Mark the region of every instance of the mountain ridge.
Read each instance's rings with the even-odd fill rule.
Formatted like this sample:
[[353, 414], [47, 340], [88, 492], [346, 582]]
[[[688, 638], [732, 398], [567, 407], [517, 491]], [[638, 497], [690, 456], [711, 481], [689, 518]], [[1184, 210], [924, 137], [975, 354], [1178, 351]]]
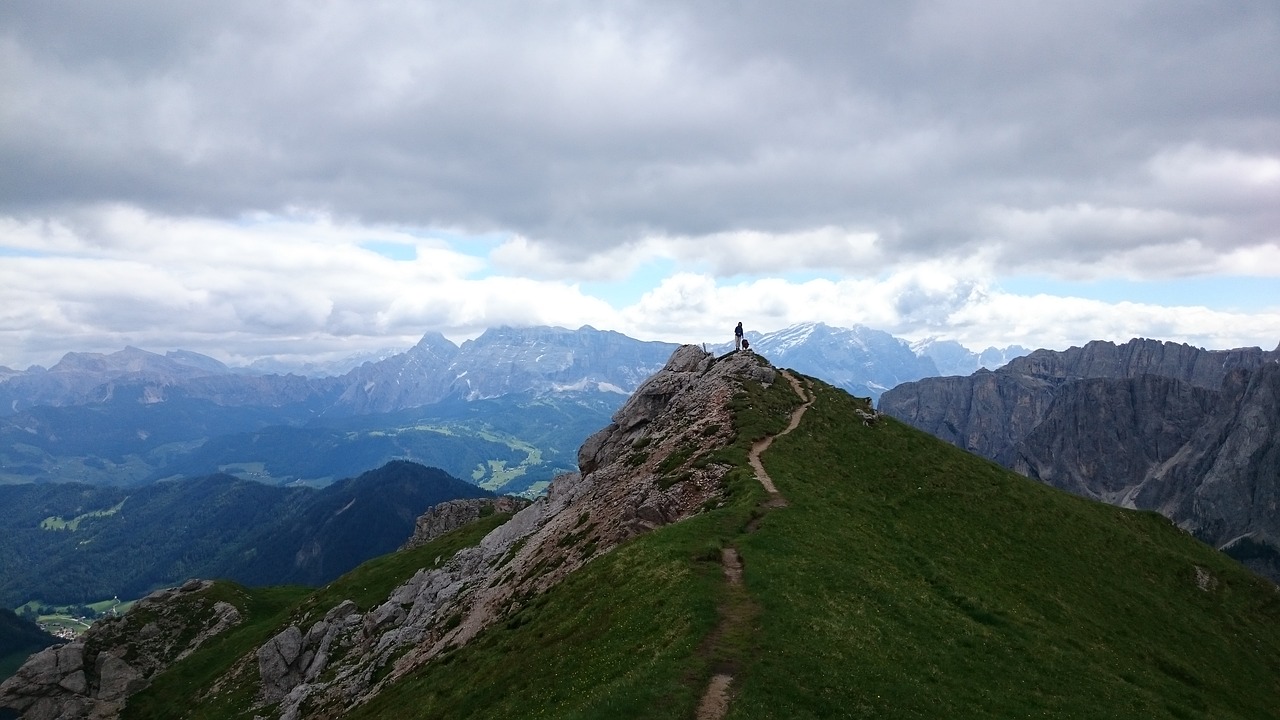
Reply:
[[[127, 486], [221, 471], [270, 483], [322, 484], [397, 459], [419, 460], [491, 489], [528, 494], [540, 492], [555, 473], [572, 467], [572, 457], [601, 412], [611, 414], [642, 381], [662, 366], [676, 345], [636, 340], [619, 333], [584, 326], [575, 330], [554, 327], [494, 328], [458, 346], [439, 333], [427, 333], [408, 351], [364, 362], [343, 376], [251, 375], [199, 354], [179, 350], [160, 355], [130, 347], [115, 354], [70, 353], [50, 370], [41, 369], [0, 381], [0, 483], [79, 481]], [[931, 361], [891, 335], [864, 327], [838, 328], [812, 322], [767, 335], [750, 332], [758, 353], [874, 399], [886, 385], [938, 372]], [[495, 438], [483, 425], [504, 426], [507, 413], [539, 415], [564, 430], [551, 438], [528, 425]], [[587, 424], [564, 418], [565, 411], [587, 418]], [[436, 417], [447, 410], [453, 419], [443, 423]], [[367, 418], [381, 427], [348, 418]], [[457, 411], [461, 402], [473, 412]]]
[[[713, 677], [731, 676], [723, 701], [734, 717], [1023, 717], [1271, 718], [1280, 704], [1280, 597], [1272, 586], [1152, 513], [1114, 508], [1028, 480], [887, 417], [867, 417], [867, 403], [812, 377], [798, 377], [799, 393], [777, 368], [749, 352], [711, 358], [697, 348], [682, 348], [580, 452], [580, 474], [559, 479], [547, 496], [510, 516], [377, 559], [308, 596], [255, 611], [266, 597], [218, 584], [170, 596], [173, 603], [221, 599], [244, 620], [154, 675], [127, 702], [135, 718], [488, 718], [521, 716], [686, 718], [694, 715]], [[0, 690], [4, 703], [74, 702], [46, 660]], [[97, 656], [128, 657], [150, 615], [129, 613], [96, 648]], [[751, 468], [751, 448], [766, 437], [773, 442], [758, 460], [776, 485], [776, 499]], [[808, 404], [794, 431], [784, 434], [798, 407]]]
[[[62, 406], [98, 402], [111, 397], [116, 386], [143, 386], [148, 402], [163, 402], [172, 392], [225, 405], [306, 405], [328, 413], [364, 413], [387, 412], [433, 403], [449, 397], [476, 399], [511, 393], [593, 389], [627, 394], [662, 365], [678, 344], [634, 339], [614, 331], [600, 331], [588, 325], [574, 330], [549, 326], [491, 328], [458, 346], [438, 332], [427, 332], [413, 347], [401, 352], [384, 351], [337, 375], [305, 376], [291, 372], [257, 372], [251, 367], [231, 367], [207, 355], [179, 349], [160, 355], [131, 346], [110, 354], [70, 352], [48, 369], [36, 366], [24, 371], [0, 370], [0, 414], [10, 414], [38, 405]], [[947, 370], [996, 362], [950, 341], [930, 340], [912, 344], [868, 327], [835, 328], [821, 323], [802, 323], [771, 333], [747, 332], [759, 352], [776, 354], [778, 360], [819, 376], [829, 375], [832, 382], [858, 394], [875, 396], [893, 384], [941, 372], [929, 355], [946, 356]], [[987, 349], [1005, 359], [1021, 348]], [[815, 347], [806, 349], [794, 340], [801, 335], [812, 338]]]

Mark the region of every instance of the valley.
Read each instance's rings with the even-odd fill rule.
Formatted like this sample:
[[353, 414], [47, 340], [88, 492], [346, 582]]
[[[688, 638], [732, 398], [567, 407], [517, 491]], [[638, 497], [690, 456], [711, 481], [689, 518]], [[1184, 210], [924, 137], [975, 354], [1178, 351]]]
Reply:
[[63, 640], [73, 640], [81, 635], [100, 619], [110, 617], [119, 617], [128, 611], [137, 600], [122, 601], [116, 597], [74, 605], [50, 606], [34, 601], [25, 602], [14, 609], [18, 615], [33, 621], [43, 630]]

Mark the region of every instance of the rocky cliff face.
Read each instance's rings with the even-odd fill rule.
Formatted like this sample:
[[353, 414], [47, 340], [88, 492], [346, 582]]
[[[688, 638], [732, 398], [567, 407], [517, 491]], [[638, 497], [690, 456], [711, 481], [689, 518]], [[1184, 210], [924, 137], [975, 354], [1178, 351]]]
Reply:
[[[680, 347], [659, 372], [642, 384], [606, 427], [584, 443], [579, 454], [580, 471], [557, 478], [545, 496], [521, 510], [476, 546], [462, 551], [439, 568], [420, 571], [381, 604], [363, 611], [349, 602], [328, 610], [321, 616], [301, 618], [257, 651], [256, 660], [261, 679], [260, 702], [278, 705], [282, 719], [331, 717], [452, 647], [465, 644], [490, 625], [510, 618], [532, 599], [586, 563], [631, 537], [693, 515], [714, 504], [723, 492], [722, 480], [730, 467], [711, 461], [711, 453], [732, 441], [734, 430], [730, 401], [745, 380], [774, 381], [774, 369], [757, 356], [740, 352], [718, 360], [695, 346]], [[453, 515], [458, 508], [447, 508], [438, 515]]]
[[426, 544], [446, 534], [478, 520], [485, 516], [497, 513], [504, 514], [514, 514], [530, 505], [531, 501], [521, 498], [505, 496], [494, 498], [472, 498], [453, 500], [437, 504], [416, 519], [414, 531], [410, 539], [399, 549], [404, 550], [412, 549]]
[[1277, 359], [1277, 352], [1266, 352], [1257, 347], [1218, 351], [1209, 351], [1185, 344], [1138, 338], [1118, 346], [1110, 342], [1096, 341], [1061, 352], [1038, 350], [1024, 357], [1013, 360], [1005, 368], [1009, 373], [1067, 380], [1091, 378], [1131, 378], [1148, 374], [1180, 380], [1201, 387], [1217, 389], [1230, 371], [1237, 368], [1255, 368], [1267, 361]]
[[1157, 510], [1213, 546], [1225, 549], [1260, 572], [1280, 581], [1280, 518], [1275, 512], [1280, 482], [1275, 446], [1280, 415], [1276, 386], [1280, 373], [1280, 353], [1252, 348], [1211, 352], [1177, 344], [1140, 339], [1118, 346], [1100, 341], [1059, 353], [1039, 350], [994, 372], [981, 371], [967, 378], [931, 378], [901, 386], [881, 396], [881, 410], [957, 445], [994, 460], [1025, 475], [1084, 496], [1128, 507]]
[[[1163, 483], [1152, 483], [1140, 488], [1133, 502], [1140, 507], [1166, 505], [1172, 509], [1167, 514], [1186, 529], [1227, 552], [1259, 572], [1280, 583], [1280, 471], [1280, 363], [1270, 362], [1253, 371], [1239, 370], [1232, 372], [1224, 383], [1213, 412], [1196, 431], [1183, 450], [1177, 462], [1169, 463]], [[1167, 494], [1166, 487], [1182, 491]]]
[[[1133, 495], [1175, 457], [1216, 409], [1217, 393], [1182, 381], [1153, 375], [1145, 375], [1131, 380], [1091, 379], [1062, 384], [1038, 423], [1020, 438], [995, 451], [994, 460], [1018, 472], [1075, 493], [1122, 506], [1135, 507]], [[1161, 510], [1164, 503], [1143, 505]]]
[[126, 616], [97, 622], [81, 639], [44, 650], [31, 657], [13, 677], [0, 684], [0, 706], [19, 710], [25, 720], [72, 720], [117, 718], [129, 697], [148, 686], [151, 677], [198, 649], [203, 643], [242, 622], [239, 611], [230, 603], [209, 597], [210, 582], [193, 580], [176, 589], [158, 591], [137, 603]]

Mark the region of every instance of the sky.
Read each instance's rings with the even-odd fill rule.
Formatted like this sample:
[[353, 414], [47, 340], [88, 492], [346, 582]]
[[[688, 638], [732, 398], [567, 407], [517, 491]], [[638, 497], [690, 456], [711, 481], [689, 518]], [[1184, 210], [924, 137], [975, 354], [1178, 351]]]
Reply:
[[6, 0], [0, 4], [0, 366], [51, 365], [67, 351], [192, 349], [231, 363], [332, 359], [381, 348], [407, 348], [430, 331], [461, 341], [497, 325], [591, 326], [654, 341], [724, 342], [737, 322], [764, 333], [802, 322], [868, 326], [907, 339], [954, 339], [976, 351], [988, 346], [1062, 349], [1092, 341], [1148, 337], [1215, 349], [1280, 345], [1280, 4], [1270, 0], [942, 0], [543, 2], [380, 0], [187, 0]]

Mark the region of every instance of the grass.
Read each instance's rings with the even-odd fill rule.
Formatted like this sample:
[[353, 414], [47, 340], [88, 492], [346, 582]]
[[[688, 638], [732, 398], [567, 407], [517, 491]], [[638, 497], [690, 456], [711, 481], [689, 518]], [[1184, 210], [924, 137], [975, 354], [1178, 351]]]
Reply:
[[510, 514], [494, 513], [418, 548], [407, 551], [397, 552], [369, 560], [323, 588], [316, 591], [297, 607], [294, 614], [305, 616], [308, 612], [322, 614], [348, 598], [363, 612], [385, 601], [392, 590], [407, 581], [420, 569], [439, 567], [461, 549], [475, 545], [489, 532], [510, 518]]
[[[841, 392], [819, 384], [818, 398], [798, 432], [779, 439], [765, 456], [765, 466], [791, 507], [770, 513], [742, 544], [747, 586], [763, 608], [756, 654], [750, 657], [730, 717], [1008, 718], [1021, 717], [1267, 718], [1280, 713], [1280, 593], [1270, 585], [1155, 515], [1098, 504], [1040, 485], [886, 418], [870, 428], [851, 421], [851, 400]], [[1203, 591], [1196, 582], [1196, 566], [1217, 579], [1218, 587]]]
[[68, 520], [55, 516], [45, 518], [40, 524], [41, 529], [55, 531], [64, 530], [75, 532], [83, 520], [90, 518], [111, 516], [117, 514], [125, 504], [123, 499], [120, 503], [108, 509], [89, 512]]

